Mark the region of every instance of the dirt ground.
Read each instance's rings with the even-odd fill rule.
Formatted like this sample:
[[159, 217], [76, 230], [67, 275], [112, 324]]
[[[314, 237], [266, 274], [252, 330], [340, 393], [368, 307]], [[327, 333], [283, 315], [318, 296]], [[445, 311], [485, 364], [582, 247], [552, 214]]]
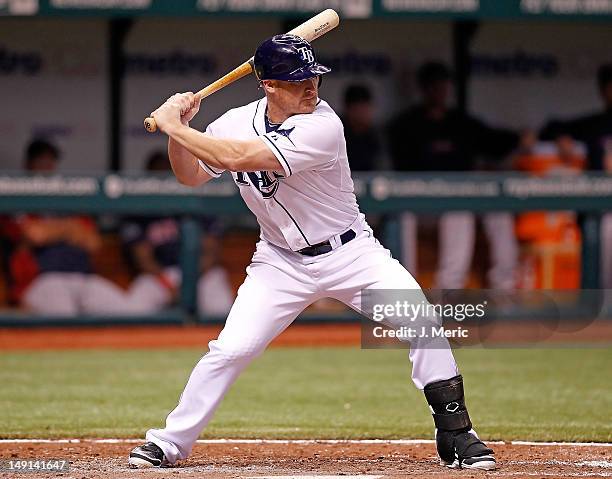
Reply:
[[[94, 348], [111, 349], [183, 348], [188, 347], [205, 348], [210, 340], [215, 339], [222, 329], [222, 325], [195, 325], [175, 326], [149, 325], [127, 326], [73, 327], [0, 328], [0, 351], [83, 349]], [[470, 326], [470, 338], [462, 341], [462, 345], [528, 344], [544, 346], [567, 345], [585, 343], [606, 347], [612, 344], [612, 320], [597, 321], [587, 324], [563, 323], [563, 328], [550, 323], [530, 320], [522, 321], [499, 322], [481, 327]], [[362, 327], [360, 323], [298, 323], [292, 325], [272, 342], [272, 346], [295, 347], [347, 346], [360, 346], [362, 337]]]
[[333, 443], [320, 442], [276, 443], [245, 443], [237, 442], [196, 445], [189, 459], [172, 468], [137, 470], [128, 469], [126, 459], [129, 450], [136, 445], [132, 442], [104, 443], [83, 440], [73, 443], [0, 443], [0, 459], [50, 458], [70, 460], [70, 471], [63, 473], [28, 474], [0, 472], [0, 477], [28, 477], [37, 476], [81, 479], [114, 478], [136, 479], [163, 478], [199, 478], [300, 477], [330, 477], [347, 478], [359, 476], [365, 479], [407, 477], [440, 478], [479, 478], [483, 477], [504, 478], [536, 477], [540, 478], [597, 477], [612, 477], [612, 448], [604, 446], [542, 445], [525, 445], [493, 444], [499, 463], [499, 470], [488, 472], [446, 469], [437, 463], [434, 444], [410, 444], [382, 443], [368, 444], [343, 442]]
[[[222, 329], [222, 325], [190, 325], [180, 326], [141, 325], [135, 326], [81, 327], [0, 328], [0, 351], [19, 350], [51, 350], [96, 348], [105, 349], [190, 348], [188, 347], [205, 348], [210, 340], [215, 339]], [[360, 345], [360, 324], [349, 323], [342, 324], [293, 325], [274, 341], [274, 346], [321, 346]]]

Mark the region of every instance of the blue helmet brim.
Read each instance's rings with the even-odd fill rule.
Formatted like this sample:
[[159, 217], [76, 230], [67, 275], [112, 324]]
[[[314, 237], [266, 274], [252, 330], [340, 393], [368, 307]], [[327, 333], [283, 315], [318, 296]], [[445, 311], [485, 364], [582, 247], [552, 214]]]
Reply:
[[297, 82], [302, 81], [321, 75], [331, 72], [331, 68], [330, 68], [318, 63], [313, 63], [313, 64], [305, 66], [291, 72], [276, 76], [277, 75], [272, 75], [270, 79], [274, 79], [282, 81], [286, 81]]

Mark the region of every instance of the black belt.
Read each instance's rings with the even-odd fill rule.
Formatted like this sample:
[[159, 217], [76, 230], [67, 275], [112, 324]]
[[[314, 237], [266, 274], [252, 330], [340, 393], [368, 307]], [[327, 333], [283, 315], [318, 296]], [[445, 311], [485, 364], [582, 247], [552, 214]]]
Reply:
[[[330, 252], [333, 248], [329, 240], [313, 245], [312, 245], [297, 251], [299, 253], [303, 255], [310, 256], [316, 256]], [[343, 245], [351, 241], [357, 236], [356, 232], [351, 229], [341, 234], [340, 237], [341, 244]]]

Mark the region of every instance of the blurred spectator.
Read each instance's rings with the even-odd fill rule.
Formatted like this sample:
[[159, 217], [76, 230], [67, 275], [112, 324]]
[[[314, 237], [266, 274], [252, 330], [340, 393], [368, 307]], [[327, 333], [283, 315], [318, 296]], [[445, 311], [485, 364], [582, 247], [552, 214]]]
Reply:
[[561, 148], [567, 148], [567, 143], [571, 144], [575, 140], [585, 143], [587, 150], [587, 170], [603, 170], [612, 171], [612, 63], [601, 66], [598, 71], [597, 80], [600, 94], [604, 104], [603, 111], [568, 121], [550, 121], [541, 132], [541, 138], [545, 140], [556, 140]]
[[[69, 316], [80, 314], [129, 314], [149, 312], [148, 306], [142, 302], [142, 288], [134, 287], [127, 293], [111, 282], [93, 273], [91, 255], [101, 247], [101, 239], [92, 218], [83, 216], [38, 215], [26, 214], [3, 223], [4, 234], [10, 239], [9, 267], [13, 301], [38, 314]], [[29, 172], [43, 174], [55, 172], [60, 158], [58, 148], [43, 140], [35, 140], [26, 149], [25, 168]]]
[[57, 147], [47, 141], [40, 139], [36, 139], [27, 146], [25, 158], [25, 170], [34, 173], [51, 173], [56, 171], [58, 160], [59, 162], [59, 151]]
[[[594, 170], [612, 172], [612, 62], [599, 67], [597, 75], [597, 84], [603, 103], [603, 111], [568, 121], [552, 121], [545, 126], [541, 133], [541, 139], [556, 140], [559, 150], [572, 150], [574, 141], [584, 142], [587, 149], [587, 169]], [[601, 237], [602, 241], [602, 286], [606, 289], [612, 289], [612, 214], [608, 213], [603, 216]]]
[[[150, 297], [146, 299], [156, 309], [161, 309], [174, 301], [177, 295], [181, 279], [179, 264], [180, 238], [179, 223], [175, 217], [148, 218], [132, 218], [122, 226], [121, 232], [131, 262], [139, 274], [137, 281], [143, 282], [149, 285]], [[202, 224], [207, 232], [202, 239], [202, 255], [200, 259], [200, 269], [202, 274], [198, 283], [198, 308], [200, 313], [211, 315], [225, 315], [233, 305], [234, 295], [226, 271], [219, 264], [220, 243], [218, 235], [213, 234], [215, 221], [210, 218], [202, 218]], [[171, 166], [166, 153], [156, 152], [147, 159], [146, 170], [150, 172], [170, 172]]]
[[[395, 169], [399, 171], [433, 171], [444, 172], [473, 170], [477, 159], [491, 159], [499, 161], [520, 145], [522, 137], [515, 132], [491, 127], [479, 120], [449, 105], [451, 94], [451, 72], [443, 63], [429, 62], [421, 66], [416, 75], [423, 102], [399, 114], [389, 125], [389, 135], [391, 158]], [[465, 287], [474, 249], [475, 237], [475, 215], [467, 210], [444, 213], [439, 220], [439, 262], [435, 287], [449, 289]], [[484, 215], [483, 220], [491, 251], [491, 267], [488, 274], [490, 286], [497, 289], [513, 288], [518, 255], [513, 218], [509, 213], [490, 213]], [[407, 268], [416, 275], [416, 216], [406, 212], [401, 219], [404, 242], [403, 247], [403, 260]], [[524, 142], [533, 141], [531, 137], [525, 135]]]
[[346, 88], [344, 95], [344, 112], [342, 118], [350, 167], [352, 171], [371, 171], [379, 169], [382, 150], [381, 140], [379, 131], [375, 128], [373, 120], [374, 112], [371, 91], [367, 86], [355, 84]]

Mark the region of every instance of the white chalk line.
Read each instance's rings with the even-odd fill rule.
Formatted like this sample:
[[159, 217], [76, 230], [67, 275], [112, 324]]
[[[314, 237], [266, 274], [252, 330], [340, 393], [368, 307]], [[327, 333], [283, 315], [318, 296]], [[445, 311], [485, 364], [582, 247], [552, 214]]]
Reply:
[[537, 446], [541, 445], [546, 446], [577, 446], [600, 447], [612, 447], [612, 443], [585, 442], [548, 442], [526, 441], [510, 441], [505, 443], [514, 445]]
[[[503, 471], [503, 476], [517, 476], [521, 477], [530, 476], [545, 477], [547, 476], [558, 477], [561, 475], [559, 473], [549, 472], [513, 472]], [[578, 473], [563, 471], [563, 476], [566, 477], [612, 477], [612, 473], [600, 472], [590, 472]]]
[[[294, 444], [298, 445], [319, 444], [378, 444], [401, 445], [435, 444], [435, 440], [417, 439], [398, 439], [394, 440], [374, 439], [354, 440], [332, 439], [219, 439], [202, 439], [197, 441], [197, 444], [211, 445], [218, 444], [283, 444], [287, 445]], [[82, 443], [98, 443], [102, 444], [141, 443], [143, 439], [124, 439], [118, 438], [96, 439], [34, 439], [0, 439], [0, 444], [10, 444], [47, 443], [51, 444]], [[584, 442], [549, 442], [527, 441], [486, 441], [490, 444], [526, 446], [557, 446], [561, 447], [565, 446], [588, 447], [612, 447], [612, 443]]]
[[574, 462], [572, 461], [553, 460], [531, 461], [520, 461], [512, 460], [507, 462], [508, 464], [525, 465], [554, 465], [567, 466], [592, 467], [601, 468], [612, 469], [612, 462], [604, 460], [591, 460]]

